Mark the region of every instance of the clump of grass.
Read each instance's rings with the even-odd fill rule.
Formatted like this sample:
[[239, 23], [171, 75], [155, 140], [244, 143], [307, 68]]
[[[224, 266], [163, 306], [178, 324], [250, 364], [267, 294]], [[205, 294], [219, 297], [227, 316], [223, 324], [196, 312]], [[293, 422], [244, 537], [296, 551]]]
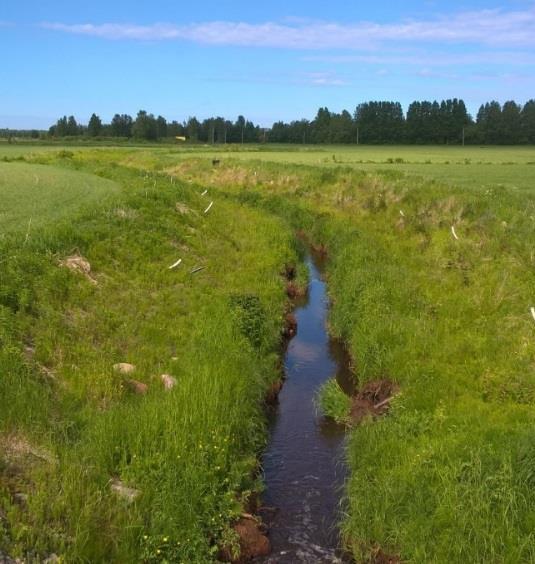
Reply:
[[338, 423], [348, 425], [350, 421], [351, 398], [341, 389], [336, 379], [331, 377], [319, 390], [317, 396], [317, 402], [324, 415], [333, 419]]

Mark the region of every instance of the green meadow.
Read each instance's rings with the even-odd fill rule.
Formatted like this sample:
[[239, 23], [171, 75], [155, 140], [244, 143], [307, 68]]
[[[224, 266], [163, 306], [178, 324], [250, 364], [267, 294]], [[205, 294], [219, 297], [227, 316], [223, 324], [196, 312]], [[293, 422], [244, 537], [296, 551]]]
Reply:
[[[325, 413], [348, 424], [347, 462], [351, 471], [343, 494], [346, 511], [340, 526], [345, 544], [357, 562], [376, 562], [380, 553], [405, 562], [531, 562], [535, 560], [535, 320], [529, 308], [535, 307], [535, 150], [531, 147], [285, 147], [271, 146], [246, 147], [47, 148], [0, 147], [0, 262], [0, 550], [15, 557], [42, 560], [54, 553], [66, 562], [216, 562], [224, 545], [237, 553], [239, 543], [231, 524], [251, 508], [252, 493], [263, 490], [257, 464], [267, 437], [264, 399], [271, 385], [280, 378], [281, 333], [288, 304], [283, 273], [287, 264], [296, 264], [303, 284], [302, 251], [296, 231], [328, 249], [326, 274], [332, 305], [328, 329], [348, 344], [357, 386], [382, 378], [393, 380], [399, 388], [386, 415], [351, 425], [350, 402], [331, 382], [318, 394]], [[67, 268], [69, 256], [88, 261], [91, 270]], [[113, 366], [123, 361], [136, 366], [130, 375], [118, 373]], [[173, 376], [175, 386], [166, 390], [161, 375]]]

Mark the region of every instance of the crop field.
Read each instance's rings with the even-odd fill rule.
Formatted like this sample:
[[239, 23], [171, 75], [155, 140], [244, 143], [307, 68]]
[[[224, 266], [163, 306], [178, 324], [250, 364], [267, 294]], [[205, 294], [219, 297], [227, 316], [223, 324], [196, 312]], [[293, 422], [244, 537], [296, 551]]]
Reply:
[[84, 205], [89, 206], [102, 199], [117, 193], [119, 186], [112, 182], [94, 175], [71, 171], [56, 167], [49, 167], [37, 164], [15, 163], [0, 163], [0, 232], [3, 237], [7, 232], [20, 231], [24, 232], [70, 216]]
[[329, 330], [347, 344], [358, 391], [379, 380], [392, 383], [386, 413], [355, 418], [355, 401], [330, 382], [317, 395], [323, 412], [347, 425], [347, 461], [350, 471], [344, 494], [345, 513], [340, 526], [344, 543], [357, 562], [527, 562], [535, 561], [535, 312], [535, 149], [531, 147], [357, 147], [323, 146], [47, 148], [0, 146], [0, 362], [0, 554], [40, 561], [54, 554], [66, 562], [210, 562], [239, 556], [240, 540], [233, 525], [245, 514], [257, 511], [262, 484], [259, 460], [267, 439], [265, 396], [280, 379], [281, 337], [290, 307], [284, 273], [297, 266], [296, 286], [304, 287], [303, 238], [326, 252], [326, 278], [331, 299]]

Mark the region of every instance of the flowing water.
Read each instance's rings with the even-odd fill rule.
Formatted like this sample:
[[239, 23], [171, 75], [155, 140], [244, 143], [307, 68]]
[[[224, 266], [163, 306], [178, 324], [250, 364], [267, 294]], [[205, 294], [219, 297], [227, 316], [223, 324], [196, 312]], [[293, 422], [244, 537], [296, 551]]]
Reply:
[[340, 514], [340, 497], [346, 470], [344, 462], [344, 428], [321, 416], [314, 402], [317, 391], [326, 380], [335, 375], [344, 390], [351, 394], [353, 382], [349, 369], [349, 359], [344, 347], [329, 337], [326, 325], [329, 304], [325, 284], [321, 277], [321, 261], [319, 257], [308, 257], [307, 264], [310, 274], [310, 282], [307, 297], [296, 307], [297, 335], [289, 342], [285, 358], [286, 380], [279, 396], [279, 400], [271, 421], [271, 438], [263, 459], [265, 486], [263, 518], [268, 526], [273, 550], [271, 555], [259, 561], [266, 563], [305, 563], [343, 562], [339, 548], [339, 539], [336, 524]]

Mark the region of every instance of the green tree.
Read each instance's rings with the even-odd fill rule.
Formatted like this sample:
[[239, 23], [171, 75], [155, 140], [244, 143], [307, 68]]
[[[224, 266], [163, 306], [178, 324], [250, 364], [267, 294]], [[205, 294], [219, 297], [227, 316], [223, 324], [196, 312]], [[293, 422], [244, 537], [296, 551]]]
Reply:
[[196, 141], [200, 140], [201, 129], [201, 125], [197, 118], [193, 117], [189, 117], [185, 127], [186, 132], [186, 136], [192, 141]]
[[57, 137], [63, 137], [68, 135], [68, 127], [67, 122], [68, 124], [67, 116], [62, 116], [64, 117], [59, 118], [55, 125], [49, 130], [53, 135]]
[[521, 117], [521, 122], [522, 134], [524, 140], [531, 144], [535, 144], [535, 99], [530, 99], [524, 106], [522, 110]]
[[111, 121], [110, 128], [111, 135], [117, 137], [132, 137], [132, 132], [133, 120], [131, 116], [127, 114], [115, 114]]
[[67, 121], [67, 131], [66, 135], [71, 136], [75, 136], [79, 135], [80, 131], [79, 127], [74, 116], [70, 115]]
[[102, 122], [100, 117], [93, 113], [90, 118], [88, 125], [87, 132], [88, 130], [88, 135], [92, 137], [96, 137], [102, 133]]
[[157, 132], [157, 138], [166, 138], [168, 135], [168, 125], [166, 120], [163, 116], [159, 115], [156, 120]]
[[503, 144], [517, 144], [522, 142], [522, 130], [521, 107], [513, 101], [508, 101], [503, 104], [501, 119], [501, 138], [500, 142]]
[[157, 122], [153, 114], [148, 114], [145, 110], [140, 110], [132, 127], [132, 134], [136, 139], [155, 140], [158, 138], [158, 127]]

